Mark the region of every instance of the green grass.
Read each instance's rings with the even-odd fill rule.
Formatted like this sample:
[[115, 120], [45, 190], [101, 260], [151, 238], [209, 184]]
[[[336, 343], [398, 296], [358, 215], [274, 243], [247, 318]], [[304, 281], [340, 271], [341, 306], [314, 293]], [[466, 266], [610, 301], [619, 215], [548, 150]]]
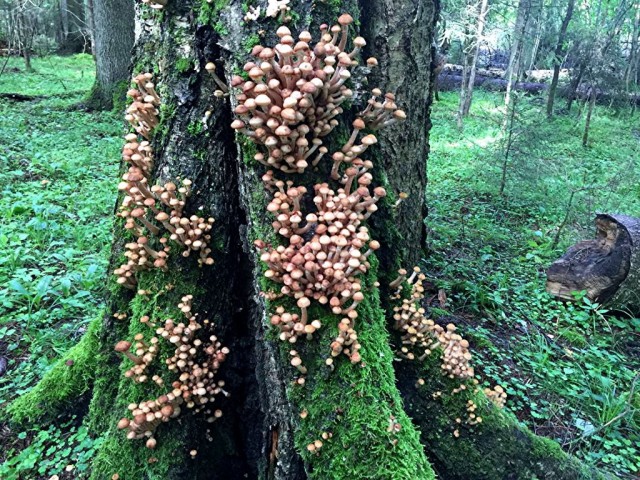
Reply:
[[[91, 55], [87, 54], [79, 54], [71, 56], [58, 56], [36, 57], [32, 59], [33, 73], [25, 74], [24, 69], [24, 63], [21, 58], [13, 57], [9, 58], [6, 68], [0, 78], [0, 93], [18, 93], [31, 96], [67, 96], [77, 94], [86, 94], [92, 86], [95, 78], [95, 64]], [[0, 62], [0, 70], [5, 63], [6, 58], [2, 58]]]
[[[13, 70], [24, 68], [19, 59], [12, 59], [0, 80], [0, 91], [43, 97], [34, 101], [20, 102], [0, 99], [0, 198], [0, 356], [8, 359], [8, 372], [0, 378], [0, 413], [15, 398], [31, 389], [56, 360], [77, 342], [101, 309], [111, 237], [112, 214], [117, 191], [116, 186], [122, 130], [119, 117], [110, 113], [89, 114], [74, 109], [92, 85], [94, 77], [94, 62], [87, 56], [34, 58], [35, 73], [27, 74]], [[0, 461], [12, 456], [12, 447], [20, 448], [21, 441], [4, 429], [0, 437]], [[23, 478], [36, 478], [26, 471], [21, 471]]]
[[[549, 123], [544, 119], [538, 99], [520, 101], [517, 138], [508, 171], [505, 197], [498, 195], [503, 152], [500, 137], [500, 95], [478, 92], [469, 118], [462, 133], [455, 127], [456, 94], [446, 92], [433, 108], [428, 196], [429, 255], [424, 261], [438, 288], [443, 288], [448, 296], [447, 308], [459, 317], [474, 347], [476, 370], [487, 383], [504, 385], [509, 395], [507, 407], [536, 432], [553, 438], [588, 463], [613, 470], [621, 478], [637, 478], [640, 461], [640, 319], [622, 315], [613, 316], [602, 307], [583, 299], [574, 305], [557, 302], [545, 292], [545, 270], [571, 243], [593, 236], [593, 212], [605, 211], [640, 216], [640, 177], [638, 132], [627, 111], [613, 117], [606, 108], [596, 108], [588, 149], [581, 146], [583, 119], [575, 116], [559, 116]], [[557, 230], [565, 214], [570, 190], [593, 186], [577, 194], [566, 228], [561, 233], [559, 247], [551, 248]]]

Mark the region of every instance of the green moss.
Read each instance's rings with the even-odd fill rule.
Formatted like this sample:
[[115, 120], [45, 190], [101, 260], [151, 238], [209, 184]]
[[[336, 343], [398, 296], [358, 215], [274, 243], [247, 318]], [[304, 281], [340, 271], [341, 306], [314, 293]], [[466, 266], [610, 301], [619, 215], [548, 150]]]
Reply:
[[174, 65], [176, 70], [180, 73], [185, 73], [189, 71], [193, 68], [192, 61], [191, 59], [182, 57], [184, 58], [179, 58], [176, 60]]
[[[441, 373], [439, 355], [430, 355], [421, 367], [406, 361], [398, 372], [404, 397], [410, 399], [407, 403], [409, 413], [414, 419], [418, 419], [423, 444], [431, 461], [442, 476], [454, 480], [491, 480], [504, 478], [526, 480], [538, 478], [561, 480], [598, 479], [606, 478], [600, 473], [583, 466], [577, 459], [566, 454], [555, 441], [535, 435], [519, 423], [513, 415], [498, 409], [471, 383], [467, 383], [467, 388], [459, 393], [450, 393], [462, 383], [445, 377]], [[467, 417], [466, 405], [471, 399], [478, 407], [475, 413], [483, 419], [478, 425], [468, 425], [465, 421]], [[425, 378], [424, 386], [416, 387], [416, 378]], [[459, 432], [459, 438], [454, 435], [455, 429]], [[441, 396], [433, 396], [438, 392], [442, 392]], [[457, 423], [455, 419], [461, 419], [463, 423]]]
[[170, 126], [176, 112], [177, 108], [175, 104], [165, 100], [164, 99], [160, 106], [159, 125], [154, 129], [153, 134], [154, 139], [159, 143], [163, 142], [169, 132]]
[[[363, 287], [367, 292], [365, 299], [358, 307], [359, 316], [356, 323], [361, 348], [362, 364], [352, 365], [344, 355], [335, 359], [336, 369], [332, 373], [324, 363], [330, 355], [330, 343], [338, 334], [337, 325], [341, 318], [326, 312], [326, 307], [316, 306], [309, 311], [312, 318], [320, 318], [324, 326], [311, 342], [295, 345], [308, 369], [305, 387], [289, 387], [289, 398], [298, 411], [306, 410], [309, 415], [297, 425], [295, 433], [296, 446], [310, 467], [310, 478], [433, 479], [435, 475], [424, 455], [419, 439], [419, 434], [404, 411], [402, 401], [395, 385], [392, 363], [393, 357], [385, 327], [384, 313], [379, 306], [378, 290], [373, 287], [377, 268], [376, 261], [372, 260], [372, 267], [363, 282]], [[321, 438], [322, 432], [330, 432], [332, 436], [315, 455], [305, 449], [308, 444]], [[402, 426], [398, 432], [388, 430], [393, 420]], [[283, 360], [289, 357], [290, 346], [282, 345]]]
[[116, 84], [113, 89], [112, 94], [112, 102], [113, 106], [112, 110], [117, 113], [121, 114], [125, 111], [127, 102], [126, 101], [126, 93], [130, 83], [127, 81], [121, 81]]
[[[389, 347], [384, 314], [381, 308], [378, 291], [372, 286], [377, 276], [377, 261], [371, 256], [371, 268], [363, 281], [363, 287], [368, 293], [358, 308], [359, 315], [356, 326], [361, 344], [362, 363], [354, 366], [344, 355], [335, 359], [336, 369], [332, 372], [324, 362], [330, 355], [330, 344], [337, 335], [340, 317], [332, 314], [323, 306], [315, 305], [310, 308], [310, 318], [319, 319], [324, 326], [314, 336], [313, 341], [298, 341], [294, 347], [301, 356], [308, 370], [305, 387], [301, 387], [294, 383], [297, 371], [291, 366], [291, 382], [287, 393], [296, 413], [307, 412], [306, 418], [294, 420], [294, 438], [297, 449], [308, 466], [309, 478], [321, 479], [336, 478], [414, 479], [423, 480], [435, 478], [419, 440], [419, 434], [404, 411], [401, 399], [395, 385], [392, 363], [393, 355]], [[268, 220], [264, 215], [265, 196], [257, 174], [256, 188], [252, 188], [251, 239], [259, 238], [274, 244], [278, 243]], [[291, 345], [280, 342], [274, 332], [269, 337], [279, 344], [282, 364], [289, 365]], [[323, 440], [323, 447], [316, 453], [309, 453], [307, 445], [322, 438], [323, 432], [331, 433], [331, 439]], [[282, 298], [276, 303], [295, 310], [292, 299]], [[278, 288], [262, 277], [261, 284], [263, 291]], [[395, 420], [402, 426], [399, 432], [389, 432], [390, 421]]]
[[[188, 411], [179, 421], [173, 421], [159, 427], [155, 435], [159, 444], [152, 454], [144, 446], [144, 440], [126, 441], [124, 432], [116, 429], [117, 420], [127, 415], [127, 405], [158, 396], [166, 390], [152, 382], [138, 384], [124, 377], [124, 372], [131, 366], [130, 362], [115, 355], [108, 346], [122, 339], [132, 339], [135, 334], [141, 333], [148, 338], [153, 336], [153, 330], [138, 320], [145, 315], [160, 321], [168, 318], [179, 319], [184, 317], [177, 306], [183, 295], [192, 294], [197, 299], [203, 292], [198, 283], [199, 275], [196, 267], [179, 268], [175, 266], [168, 272], [154, 270], [140, 273], [138, 279], [139, 288], [150, 291], [150, 295], [136, 295], [129, 304], [129, 321], [113, 324], [109, 332], [110, 337], [103, 342], [108, 350], [103, 352], [99, 372], [100, 380], [96, 383], [88, 417], [88, 427], [93, 434], [105, 434], [105, 441], [93, 462], [92, 479], [100, 480], [111, 477], [114, 473], [119, 473], [121, 479], [159, 479], [180, 478], [179, 466], [189, 462], [184, 444], [188, 444], [186, 424], [191, 421]], [[164, 361], [171, 353], [171, 347], [165, 342], [160, 342], [161, 349], [156, 361], [156, 368], [152, 374], [160, 374], [168, 385], [174, 380], [169, 371], [163, 368]], [[155, 461], [149, 462], [150, 457]]]
[[191, 121], [187, 127], [187, 132], [191, 135], [197, 135], [201, 134], [204, 130], [204, 126], [203, 122], [199, 121]]
[[259, 36], [257, 33], [253, 33], [246, 38], [243, 43], [243, 50], [250, 53], [254, 46], [258, 45], [261, 41]]
[[579, 332], [571, 328], [567, 328], [567, 329], [560, 332], [559, 336], [569, 342], [573, 347], [583, 348], [587, 346], [588, 342], [585, 336]]
[[216, 32], [221, 36], [225, 36], [229, 35], [229, 33], [228, 29], [225, 24], [222, 20], [218, 20], [214, 25], [213, 27]]
[[44, 417], [53, 417], [67, 408], [75, 406], [78, 398], [84, 394], [91, 388], [96, 375], [97, 366], [101, 359], [99, 352], [99, 335], [101, 327], [102, 317], [100, 316], [92, 321], [79, 343], [69, 350], [42, 379], [34, 388], [14, 401], [7, 409], [8, 417], [15, 423], [31, 423]]
[[202, 0], [200, 7], [198, 16], [198, 20], [199, 24], [208, 25], [214, 25], [218, 20], [219, 13], [228, 6], [230, 0], [215, 0], [211, 3], [206, 0]]

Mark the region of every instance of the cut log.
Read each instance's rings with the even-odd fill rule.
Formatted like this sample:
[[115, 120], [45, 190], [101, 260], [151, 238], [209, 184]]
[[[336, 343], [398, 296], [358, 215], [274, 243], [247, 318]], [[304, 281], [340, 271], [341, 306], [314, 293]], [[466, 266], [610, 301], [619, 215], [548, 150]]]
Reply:
[[586, 291], [587, 298], [600, 303], [606, 303], [616, 308], [625, 308], [635, 312], [640, 310], [640, 219], [624, 215], [598, 214], [595, 220], [597, 238], [580, 242], [569, 249], [566, 254], [552, 264], [547, 272], [547, 291], [559, 299], [574, 300], [574, 292]]

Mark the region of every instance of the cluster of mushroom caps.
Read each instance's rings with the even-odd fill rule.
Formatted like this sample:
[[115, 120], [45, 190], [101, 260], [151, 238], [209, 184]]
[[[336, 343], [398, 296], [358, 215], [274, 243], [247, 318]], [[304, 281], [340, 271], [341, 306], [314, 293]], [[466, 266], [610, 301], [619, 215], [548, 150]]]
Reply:
[[[359, 276], [368, 271], [368, 256], [380, 247], [363, 224], [377, 209], [376, 202], [387, 195], [383, 187], [372, 188], [372, 163], [359, 157], [368, 147], [378, 142], [374, 134], [368, 134], [357, 140], [366, 128], [374, 130], [405, 118], [405, 114], [397, 108], [392, 94], [385, 95], [384, 100], [378, 100], [382, 93], [375, 89], [365, 109], [353, 123], [353, 130], [346, 144], [332, 155], [331, 179], [340, 181], [343, 186], [335, 191], [326, 182], [313, 186], [314, 213], [305, 214], [307, 188], [276, 179], [275, 172], [299, 173], [316, 166], [329, 151], [322, 141], [338, 124], [338, 116], [343, 112], [342, 105], [355, 95], [345, 84], [351, 76], [350, 70], [358, 64], [356, 57], [366, 42], [359, 36], [353, 40], [353, 50], [347, 52], [348, 30], [354, 18], [343, 13], [335, 26], [321, 25], [321, 39], [312, 45], [312, 35], [306, 31], [300, 33], [296, 42], [287, 27], [282, 26], [276, 31], [280, 42], [273, 48], [257, 46], [251, 51], [255, 60], [245, 64], [244, 69], [250, 80], [235, 76], [231, 83], [237, 104], [232, 127], [266, 149], [255, 154], [255, 160], [271, 169], [261, 179], [274, 196], [266, 209], [277, 217], [272, 225], [277, 233], [288, 240], [288, 245], [273, 247], [260, 240], [254, 242], [268, 268], [264, 276], [281, 285], [279, 294], [268, 294], [271, 299], [284, 294], [295, 299], [302, 314], [289, 313], [278, 307], [270, 322], [279, 328], [281, 340], [293, 343], [301, 336], [311, 337], [321, 325], [318, 320], [309, 321], [307, 310], [313, 300], [330, 307], [332, 312], [343, 317], [339, 324], [339, 335], [332, 343], [327, 365], [332, 366], [334, 357], [345, 353], [354, 364], [361, 360], [354, 322], [358, 315], [355, 307], [365, 298]], [[290, 362], [302, 373], [307, 371], [296, 353]], [[368, 66], [378, 65], [372, 57], [367, 62]]]
[[[266, 210], [277, 216], [272, 226], [282, 236], [288, 239], [288, 246], [269, 247], [265, 242], [258, 240], [254, 243], [261, 252], [261, 260], [268, 265], [265, 277], [282, 285], [280, 293], [295, 298], [302, 314], [298, 315], [277, 311], [270, 321], [281, 329], [281, 340], [293, 342], [301, 335], [313, 336], [314, 322], [308, 322], [307, 309], [313, 299], [324, 305], [329, 305], [334, 314], [345, 316], [339, 324], [340, 334], [332, 344], [332, 358], [344, 353], [354, 363], [360, 362], [359, 345], [353, 322], [358, 316], [356, 306], [365, 299], [359, 276], [370, 268], [368, 257], [381, 246], [379, 242], [370, 239], [369, 230], [362, 224], [377, 208], [375, 203], [387, 194], [382, 187], [375, 188], [373, 193], [368, 189], [373, 177], [367, 170], [371, 167], [363, 163], [362, 167], [349, 167], [342, 180], [344, 186], [335, 192], [325, 183], [316, 185], [313, 200], [317, 212], [303, 216], [302, 209], [306, 188], [293, 186], [292, 182], [275, 181], [272, 170], [263, 175], [264, 184], [275, 193]], [[327, 359], [328, 366], [333, 363], [333, 359]]]
[[[287, 15], [290, 10], [289, 4], [291, 0], [268, 0], [268, 2], [265, 11], [265, 17], [278, 18], [280, 22], [288, 22], [291, 18]], [[258, 19], [260, 17], [261, 7], [248, 6], [247, 14], [245, 14], [244, 21], [247, 22]]]
[[[399, 276], [390, 284], [390, 288], [397, 289], [391, 300], [399, 300], [402, 296], [402, 285], [405, 281], [411, 288], [410, 297], [402, 299], [402, 303], [394, 307], [395, 329], [402, 332], [402, 347], [397, 353], [399, 357], [409, 360], [417, 359], [422, 361], [436, 349], [440, 347], [442, 351], [441, 366], [443, 373], [450, 378], [468, 379], [474, 377], [474, 371], [470, 364], [471, 356], [469, 349], [469, 343], [456, 333], [456, 326], [450, 323], [444, 328], [425, 316], [426, 312], [424, 308], [420, 306], [424, 298], [424, 291], [423, 282], [426, 277], [420, 271], [419, 267], [415, 267], [411, 275], [407, 278], [407, 271], [403, 269], [399, 270]], [[414, 349], [419, 349], [420, 353], [414, 354]]]
[[[354, 47], [350, 53], [346, 51], [349, 26], [354, 19], [346, 13], [338, 18], [338, 24], [330, 28], [325, 23], [321, 27], [321, 40], [311, 46], [312, 35], [307, 31], [300, 33], [296, 42], [287, 26], [282, 26], [276, 31], [280, 41], [274, 48], [255, 46], [251, 54], [256, 59], [245, 64], [244, 69], [250, 79], [246, 81], [240, 76], [233, 76], [231, 84], [242, 92], [236, 95], [237, 105], [235, 109], [236, 118], [231, 127], [244, 134], [257, 144], [266, 147], [267, 153], [256, 153], [255, 160], [269, 167], [288, 173], [302, 173], [310, 166], [316, 166], [328, 151], [322, 140], [338, 125], [337, 117], [343, 112], [342, 105], [354, 96], [353, 92], [345, 84], [351, 76], [350, 69], [358, 64], [356, 57], [366, 42], [361, 36], [353, 40]], [[371, 101], [365, 115], [354, 124], [354, 135], [339, 154], [348, 163], [364, 151], [368, 145], [375, 142], [375, 136], [369, 135], [360, 145], [355, 145], [355, 136], [367, 125], [373, 129], [405, 118], [405, 114], [391, 100], [394, 96], [390, 94], [384, 102]], [[378, 65], [374, 58], [367, 60], [369, 66]]]
[[491, 388], [485, 388], [484, 392], [488, 399], [497, 407], [501, 409], [505, 407], [507, 397], [507, 393], [505, 391], [500, 385], [496, 385], [495, 387]]
[[[224, 381], [217, 381], [215, 377], [218, 370], [229, 353], [229, 349], [221, 345], [216, 336], [212, 335], [204, 341], [198, 338], [198, 332], [204, 328], [191, 311], [192, 295], [184, 296], [178, 307], [186, 317], [187, 322], [177, 322], [169, 318], [161, 325], [157, 324], [146, 315], [139, 320], [155, 330], [155, 335], [146, 342], [142, 333], [134, 337], [134, 344], [127, 341], [121, 341], [116, 344], [115, 351], [124, 354], [134, 365], [125, 372], [125, 376], [143, 384], [149, 380], [148, 370], [158, 353], [161, 338], [175, 346], [174, 355], [166, 360], [168, 370], [176, 375], [177, 379], [172, 382], [170, 390], [155, 399], [129, 405], [129, 410], [132, 418], [122, 418], [118, 423], [118, 429], [127, 429], [127, 439], [147, 439], [146, 446], [153, 449], [156, 445], [156, 440], [153, 436], [158, 426], [180, 415], [182, 409], [187, 408], [196, 413], [204, 411], [210, 423], [222, 416], [221, 410], [214, 410], [212, 405], [219, 394], [228, 395], [224, 388]], [[159, 386], [165, 385], [163, 379], [157, 374], [150, 379]], [[201, 322], [208, 327], [212, 326], [208, 320]], [[133, 345], [134, 353], [130, 352]]]
[[[118, 216], [125, 218], [125, 228], [132, 232], [138, 239], [125, 245], [127, 262], [115, 270], [118, 283], [130, 289], [136, 289], [136, 272], [152, 268], [166, 269], [169, 250], [168, 239], [183, 247], [183, 256], [189, 256], [192, 251], [199, 252], [199, 264], [212, 264], [214, 260], [210, 256], [211, 250], [208, 246], [213, 219], [207, 219], [194, 215], [187, 217], [182, 216], [187, 197], [190, 195], [192, 182], [184, 178], [179, 186], [170, 181], [162, 185], [149, 186], [149, 178], [153, 165], [153, 150], [149, 142], [152, 131], [157, 126], [160, 101], [149, 73], [144, 73], [136, 76], [133, 80], [137, 87], [129, 90], [128, 95], [133, 101], [127, 109], [126, 118], [137, 133], [126, 134], [126, 143], [123, 149], [123, 159], [131, 165], [117, 188], [125, 194]], [[158, 237], [158, 250], [152, 248], [152, 237]], [[169, 232], [169, 238], [162, 237], [164, 231]]]

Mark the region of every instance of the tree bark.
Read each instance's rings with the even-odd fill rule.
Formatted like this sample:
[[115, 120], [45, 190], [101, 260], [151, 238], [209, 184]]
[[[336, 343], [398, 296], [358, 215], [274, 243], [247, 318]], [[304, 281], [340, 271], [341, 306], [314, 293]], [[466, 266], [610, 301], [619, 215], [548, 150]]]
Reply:
[[86, 103], [89, 108], [100, 110], [107, 110], [114, 107], [114, 101], [118, 105], [123, 105], [124, 98], [130, 77], [131, 50], [134, 40], [134, 7], [133, 0], [93, 0], [94, 40], [94, 51], [96, 59], [96, 81]]
[[547, 102], [547, 117], [549, 118], [553, 116], [553, 110], [556, 92], [559, 80], [559, 76], [562, 63], [562, 58], [564, 54], [564, 44], [569, 23], [572, 17], [575, 4], [575, 0], [568, 0], [567, 9], [564, 16], [559, 33], [558, 39], [554, 53], [553, 66], [553, 74], [551, 83], [549, 87]]
[[625, 83], [627, 92], [630, 92], [631, 83], [637, 83], [637, 71], [639, 52], [638, 51], [638, 47], [640, 32], [640, 5], [636, 5], [636, 12], [634, 16], [633, 30], [631, 34], [631, 43], [629, 56], [627, 66], [625, 72]]
[[580, 242], [569, 249], [565, 255], [551, 265], [547, 273], [547, 291], [554, 296], [566, 300], [575, 300], [574, 293], [584, 291], [589, 299], [601, 303], [605, 303], [614, 307], [639, 312], [640, 308], [640, 278], [638, 274], [640, 267], [640, 219], [623, 215], [601, 214], [596, 217], [596, 239]]
[[[337, 3], [303, 2], [295, 4], [296, 31], [318, 32], [320, 26], [348, 10], [357, 20], [351, 27], [368, 41], [362, 58], [377, 57], [379, 65], [365, 83], [364, 70], [356, 69], [351, 81], [356, 94], [351, 107], [339, 117], [341, 124], [324, 142], [334, 152], [350, 134], [352, 117], [363, 108], [374, 85], [395, 93], [397, 103], [406, 107], [408, 122], [376, 132], [378, 143], [363, 155], [373, 161], [373, 184], [386, 186], [387, 195], [366, 223], [382, 247], [369, 257], [371, 266], [362, 277], [363, 300], [358, 306], [357, 325], [361, 362], [352, 364], [345, 356], [335, 357], [332, 370], [326, 364], [341, 318], [319, 303], [309, 307], [309, 317], [321, 320], [322, 328], [309, 339], [291, 344], [280, 340], [268, 321], [277, 305], [291, 302], [261, 294], [270, 288], [254, 240], [277, 242], [267, 205], [272, 197], [261, 180], [266, 169], [253, 159], [257, 148], [230, 128], [236, 96], [228, 98], [213, 93], [220, 88], [209, 73], [212, 61], [219, 75], [229, 81], [245, 64], [257, 37], [264, 46], [276, 44], [272, 19], [243, 23], [242, 1], [234, 0], [226, 4], [186, 1], [170, 3], [161, 11], [140, 7], [134, 59], [135, 72], [154, 72], [153, 82], [161, 100], [160, 121], [151, 138], [156, 158], [149, 184], [189, 178], [193, 193], [184, 211], [217, 219], [210, 243], [215, 264], [199, 267], [193, 258], [170, 255], [166, 272], [156, 269], [138, 272], [135, 290], [124, 289], [111, 277], [107, 313], [95, 320], [80, 344], [69, 352], [35, 389], [12, 404], [8, 412], [16, 422], [55, 414], [78, 397], [90, 397], [87, 421], [92, 434], [105, 437], [93, 462], [92, 479], [156, 479], [403, 479], [432, 480], [435, 476], [427, 455], [461, 454], [471, 448], [481, 457], [486, 450], [471, 444], [473, 434], [457, 442], [443, 427], [444, 419], [454, 419], [475, 392], [470, 388], [456, 397], [456, 402], [412, 422], [406, 412], [431, 400], [431, 391], [418, 396], [408, 387], [401, 390], [410, 406], [405, 409], [396, 380], [385, 311], [390, 309], [388, 285], [400, 265], [415, 265], [420, 258], [424, 232], [426, 172], [432, 75], [430, 54], [437, 4], [429, 1], [375, 0], [360, 4], [350, 0]], [[122, 374], [132, 363], [117, 356], [112, 346], [146, 331], [141, 318], [181, 318], [177, 304], [185, 294], [193, 294], [193, 311], [216, 324], [207, 326], [207, 335], [214, 334], [231, 350], [218, 373], [231, 397], [217, 396], [214, 404], [224, 415], [212, 424], [186, 412], [158, 428], [156, 449], [146, 450], [143, 440], [128, 440], [116, 426], [130, 404], [158, 394], [148, 383], [137, 384]], [[524, 455], [515, 468], [544, 460], [573, 474], [553, 478], [600, 478], [580, 468], [551, 441], [552, 449], [536, 449], [538, 457]], [[277, 176], [311, 188], [319, 182], [336, 183], [329, 178], [330, 161], [322, 161], [315, 171]], [[498, 416], [504, 443], [519, 446], [521, 430], [511, 416]], [[114, 240], [112, 266], [119, 266], [128, 237], [119, 221]], [[452, 478], [461, 478], [476, 466], [454, 462], [441, 467]], [[303, 387], [291, 360], [294, 346], [307, 370]], [[512, 458], [500, 454], [491, 460], [496, 472], [507, 472]], [[398, 366], [408, 386], [424, 373]], [[486, 463], [474, 478], [495, 479]], [[440, 365], [428, 373], [427, 381], [441, 382]], [[488, 422], [487, 435], [499, 424]], [[423, 444], [415, 424], [421, 425]]]

